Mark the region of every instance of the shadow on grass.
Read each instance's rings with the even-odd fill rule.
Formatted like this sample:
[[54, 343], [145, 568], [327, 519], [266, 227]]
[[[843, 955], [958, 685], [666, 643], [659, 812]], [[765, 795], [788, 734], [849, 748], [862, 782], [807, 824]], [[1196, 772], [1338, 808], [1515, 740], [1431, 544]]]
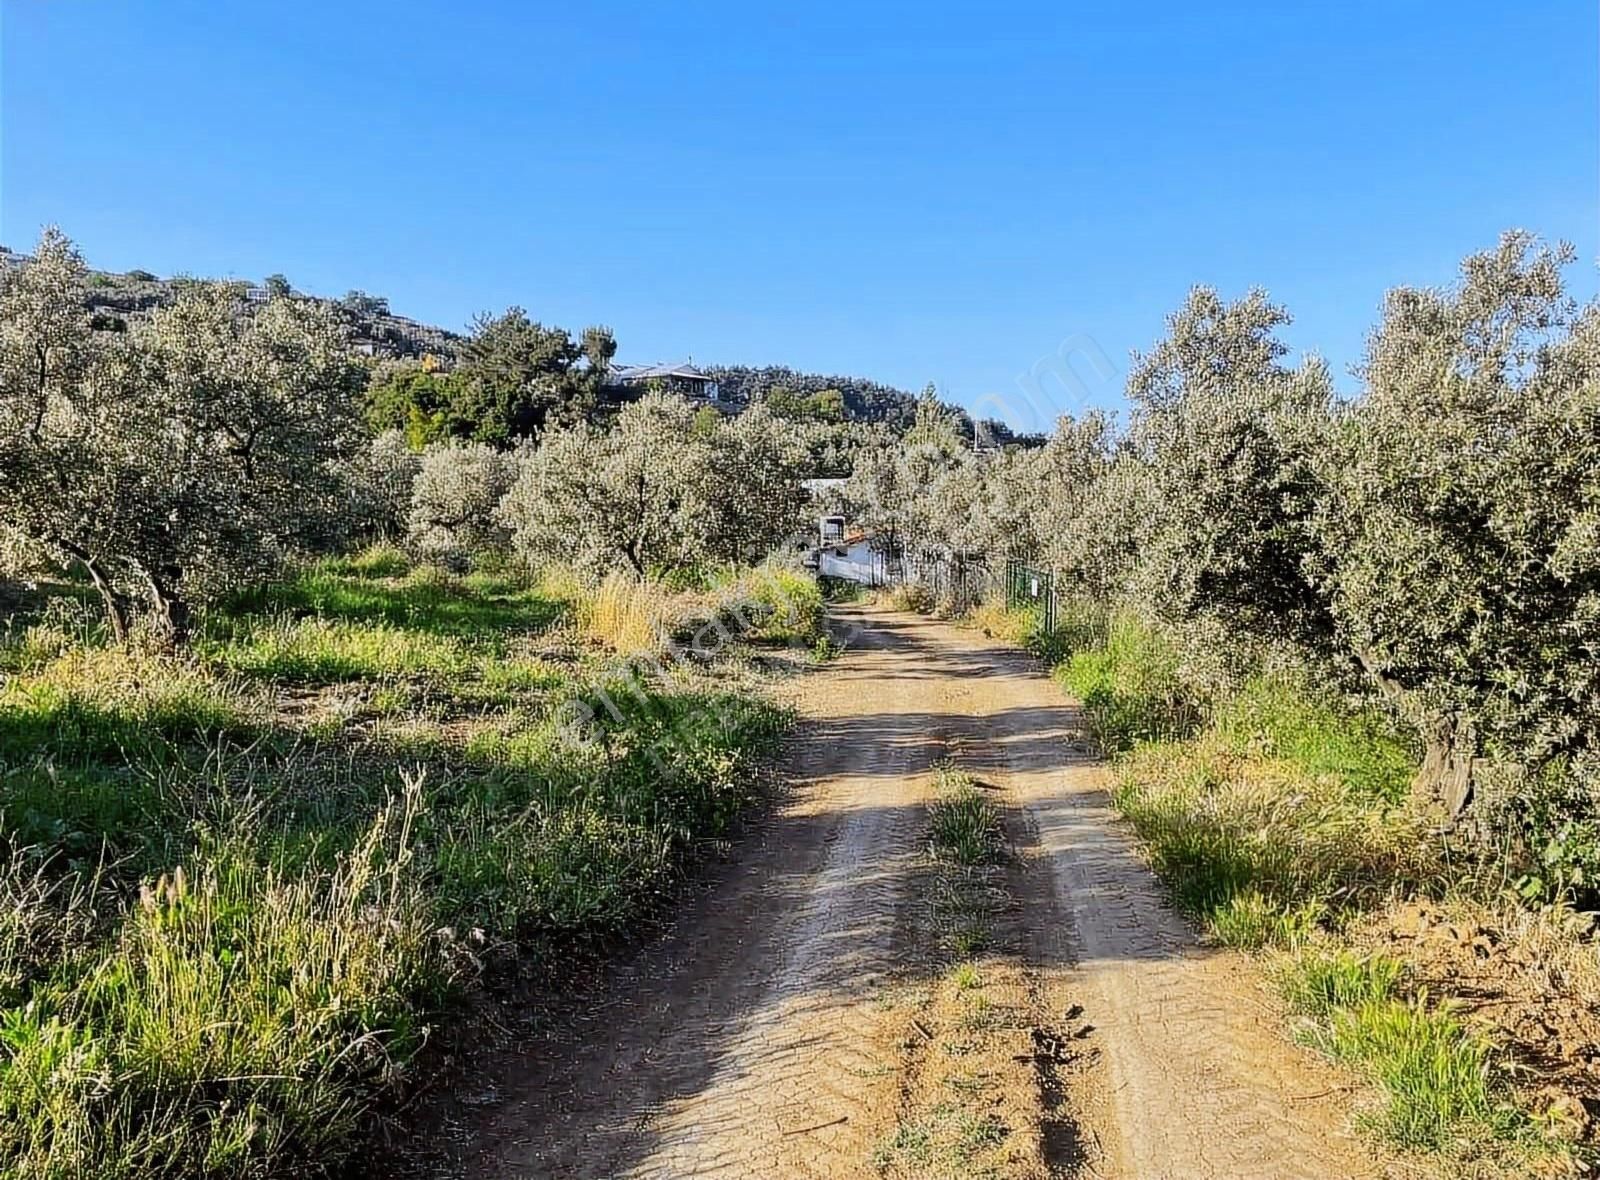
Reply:
[[296, 577], [236, 596], [227, 603], [223, 615], [275, 614], [314, 615], [333, 620], [370, 623], [379, 622], [407, 630], [468, 638], [490, 632], [537, 632], [547, 629], [566, 614], [568, 603], [541, 595], [512, 578], [478, 575], [459, 578], [427, 569], [414, 571], [402, 578], [377, 579], [342, 573], [319, 567]]

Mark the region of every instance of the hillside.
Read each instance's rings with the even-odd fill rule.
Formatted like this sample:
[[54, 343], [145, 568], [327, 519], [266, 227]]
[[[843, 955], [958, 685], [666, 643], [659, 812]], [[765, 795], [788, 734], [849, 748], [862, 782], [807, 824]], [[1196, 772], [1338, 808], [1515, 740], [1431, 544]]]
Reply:
[[[338, 300], [292, 291], [293, 296], [333, 308], [349, 328], [357, 352], [382, 359], [454, 358], [464, 337], [459, 333], [390, 312], [387, 300], [354, 290]], [[88, 307], [97, 314], [97, 326], [116, 328], [156, 307], [170, 302], [185, 279], [181, 276], [162, 279], [147, 271], [137, 269], [124, 273], [95, 270], [90, 271]], [[29, 256], [0, 245], [0, 268], [25, 264]], [[245, 284], [248, 297], [263, 302], [271, 296], [266, 284]]]
[[[723, 399], [744, 406], [781, 388], [804, 397], [834, 389], [842, 395], [847, 418], [854, 421], [886, 424], [900, 431], [909, 426], [915, 415], [917, 394], [862, 377], [801, 372], [786, 366], [712, 365], [703, 370], [718, 382]], [[356, 352], [381, 360], [417, 360], [430, 356], [449, 365], [460, 357], [465, 334], [393, 313], [386, 298], [354, 290], [337, 299], [290, 290], [294, 297], [330, 307], [349, 328]], [[170, 302], [186, 277], [161, 278], [147, 271], [136, 269], [128, 272], [90, 271], [88, 306], [97, 315], [97, 326], [116, 329], [153, 308]], [[988, 422], [989, 436], [997, 444], [1038, 441], [1015, 436], [1002, 423]], [[263, 302], [270, 297], [270, 284], [282, 276], [273, 276], [258, 284], [245, 284], [248, 298]], [[0, 244], [0, 269], [23, 265], [30, 257]], [[968, 437], [972, 435], [971, 419], [956, 406], [948, 406], [960, 416]]]

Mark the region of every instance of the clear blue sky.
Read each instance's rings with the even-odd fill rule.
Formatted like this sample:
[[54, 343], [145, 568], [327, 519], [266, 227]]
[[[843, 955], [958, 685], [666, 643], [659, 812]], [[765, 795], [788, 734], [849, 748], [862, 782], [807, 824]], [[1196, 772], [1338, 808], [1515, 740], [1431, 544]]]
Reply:
[[[0, 0], [0, 242], [26, 249], [44, 222], [58, 222], [99, 266], [257, 278], [281, 270], [301, 289], [336, 295], [354, 286], [388, 296], [397, 311], [458, 328], [476, 311], [519, 303], [547, 323], [612, 325], [626, 360], [780, 363], [918, 387], [931, 379], [953, 400], [1015, 399], [1016, 377], [1071, 337], [1093, 339], [1122, 374], [1190, 285], [1264, 286], [1296, 315], [1290, 344], [1323, 353], [1341, 371], [1354, 361], [1387, 285], [1446, 281], [1459, 258], [1515, 224], [1577, 244], [1574, 286], [1595, 290], [1600, 117], [1596, 6], [1587, 0], [1288, 3], [807, 4], [233, 3], [138, 0]], [[1120, 381], [1091, 382], [1091, 399], [1115, 405]]]

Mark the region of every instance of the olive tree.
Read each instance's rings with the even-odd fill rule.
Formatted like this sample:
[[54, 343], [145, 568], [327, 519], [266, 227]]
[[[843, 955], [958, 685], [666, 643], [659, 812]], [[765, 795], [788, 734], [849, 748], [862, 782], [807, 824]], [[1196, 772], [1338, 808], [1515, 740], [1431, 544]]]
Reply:
[[341, 537], [347, 542], [401, 537], [408, 527], [414, 489], [422, 466], [422, 455], [412, 448], [405, 434], [399, 430], [386, 430], [350, 456], [338, 469], [344, 487], [346, 503]]
[[1090, 412], [1079, 418], [1062, 416], [1044, 446], [1035, 448], [1009, 447], [986, 471], [988, 510], [992, 535], [985, 548], [1000, 556], [1043, 560], [1064, 570], [1075, 555], [1073, 542], [1081, 535], [1083, 518], [1112, 457], [1112, 423], [1104, 413]]
[[500, 503], [515, 481], [523, 454], [502, 452], [487, 444], [451, 441], [428, 447], [423, 453], [412, 488], [408, 520], [407, 544], [418, 556], [454, 569], [467, 569], [477, 557], [504, 552], [511, 539], [499, 512]]
[[653, 392], [623, 408], [609, 430], [585, 424], [547, 431], [539, 449], [528, 458], [500, 510], [518, 553], [530, 560], [555, 559], [598, 570], [626, 568], [643, 577], [695, 565], [706, 552], [713, 500], [711, 444], [695, 429], [695, 411], [681, 398]]
[[707, 493], [709, 543], [712, 553], [732, 563], [757, 561], [802, 528], [802, 512], [808, 500], [802, 482], [809, 462], [807, 442], [800, 429], [757, 404], [731, 420], [721, 421], [704, 441], [708, 445], [702, 477]]
[[79, 565], [100, 593], [109, 623], [119, 641], [127, 634], [128, 610], [119, 568], [97, 500], [114, 499], [114, 473], [105, 469], [94, 423], [116, 419], [117, 388], [111, 384], [107, 339], [92, 332], [86, 307], [87, 267], [71, 242], [53, 227], [42, 235], [31, 262], [4, 275], [0, 289], [0, 517], [7, 523], [7, 550], [17, 567], [45, 558]]
[[[1135, 524], [1139, 548], [1132, 587], [1160, 615], [1174, 621], [1208, 617], [1248, 636], [1295, 641], [1313, 652], [1328, 652], [1333, 625], [1324, 595], [1309, 574], [1307, 562], [1317, 547], [1311, 524], [1320, 492], [1312, 460], [1323, 439], [1333, 398], [1327, 367], [1314, 359], [1293, 370], [1281, 364], [1287, 350], [1274, 334], [1290, 317], [1257, 290], [1230, 304], [1201, 286], [1168, 321], [1168, 335], [1147, 355], [1137, 358], [1126, 390], [1134, 408], [1127, 460], [1144, 470], [1121, 472], [1122, 486], [1106, 489], [1133, 495], [1145, 519]], [[1112, 502], [1107, 506], [1123, 517], [1131, 505]]]
[[[850, 512], [875, 534], [875, 544], [887, 554], [919, 554], [949, 547], [955, 538], [949, 525], [951, 516], [968, 492], [963, 484], [974, 479], [973, 457], [961, 436], [958, 419], [927, 393], [919, 400], [914, 422], [903, 438], [858, 451], [843, 497]], [[935, 489], [947, 485], [942, 504]]]
[[16, 531], [60, 562], [80, 565], [101, 594], [112, 631], [124, 637], [133, 601], [148, 602], [157, 631], [175, 642], [187, 638], [194, 604], [274, 568], [287, 552], [328, 529], [342, 506], [337, 466], [357, 440], [355, 410], [362, 373], [350, 354], [344, 332], [329, 312], [312, 303], [277, 298], [254, 310], [237, 284], [185, 282], [170, 305], [157, 309], [125, 333], [95, 332], [84, 313], [86, 269], [70, 242], [56, 231], [47, 231], [33, 261], [8, 278], [0, 300], [0, 506]]
[[1365, 397], [1340, 418], [1319, 468], [1329, 491], [1315, 522], [1323, 553], [1320, 571], [1341, 636], [1380, 684], [1417, 708], [1429, 745], [1419, 784], [1441, 795], [1456, 813], [1468, 804], [1482, 754], [1540, 766], [1593, 762], [1600, 711], [1600, 362], [1600, 308], [1576, 309], [1564, 290], [1561, 269], [1573, 254], [1514, 231], [1490, 251], [1466, 259], [1458, 284], [1447, 290], [1400, 288], [1389, 294], [1364, 362]]

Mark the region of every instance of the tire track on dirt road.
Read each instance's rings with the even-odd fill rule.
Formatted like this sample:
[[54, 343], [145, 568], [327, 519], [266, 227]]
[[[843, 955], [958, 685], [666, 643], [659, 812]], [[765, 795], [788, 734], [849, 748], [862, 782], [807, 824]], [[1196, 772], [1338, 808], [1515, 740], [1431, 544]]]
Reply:
[[1276, 1020], [1234, 956], [1201, 952], [1188, 925], [1170, 910], [1106, 798], [1101, 770], [1083, 749], [1078, 713], [1027, 656], [939, 622], [855, 605], [835, 612], [858, 636], [843, 658], [802, 678], [795, 692], [804, 719], [786, 760], [791, 793], [741, 841], [732, 866], [661, 935], [545, 1031], [489, 1083], [496, 1104], [463, 1127], [452, 1174], [486, 1180], [545, 1177], [873, 1177], [872, 1148], [896, 1126], [900, 1057], [890, 1037], [882, 988], [906, 962], [909, 902], [935, 763], [945, 756], [1006, 792], [1028, 826], [1018, 920], [1030, 933], [1027, 967], [1051, 1018], [1092, 1024], [1093, 1063], [1073, 1081], [1067, 1102], [1086, 1150], [1080, 1174], [1148, 1180], [1237, 1177], [1352, 1177], [1380, 1174], [1342, 1130], [1345, 1120], [1329, 1071], [1281, 1038]]
[[942, 736], [925, 722], [939, 713], [940, 676], [912, 667], [888, 630], [871, 629], [842, 660], [807, 676], [797, 689], [804, 721], [786, 763], [793, 768], [791, 794], [740, 851], [739, 874], [689, 907], [668, 936], [647, 949], [595, 998], [588, 1018], [531, 1048], [488, 1125], [472, 1132], [461, 1173], [474, 1177], [846, 1177], [868, 1174], [872, 1144], [893, 1124], [894, 1064], [877, 1048], [878, 990], [896, 959], [898, 913], [926, 819], [927, 773], [942, 751]]
[[1172, 909], [1107, 797], [1107, 770], [1088, 750], [1081, 713], [1026, 655], [941, 623], [919, 620], [910, 633], [932, 653], [962, 653], [985, 670], [980, 682], [969, 685], [960, 700], [990, 740], [986, 760], [1034, 820], [1037, 848], [1052, 876], [1060, 926], [1055, 947], [1042, 953], [1058, 962], [1054, 987], [1084, 1005], [1100, 1051], [1096, 1135], [1104, 1152], [1094, 1174], [1154, 1180], [1341, 1178], [1384, 1174], [1345, 1129], [1347, 1117], [1335, 1071], [1284, 1040], [1278, 1020], [1238, 955], [1200, 949], [1193, 928]]

